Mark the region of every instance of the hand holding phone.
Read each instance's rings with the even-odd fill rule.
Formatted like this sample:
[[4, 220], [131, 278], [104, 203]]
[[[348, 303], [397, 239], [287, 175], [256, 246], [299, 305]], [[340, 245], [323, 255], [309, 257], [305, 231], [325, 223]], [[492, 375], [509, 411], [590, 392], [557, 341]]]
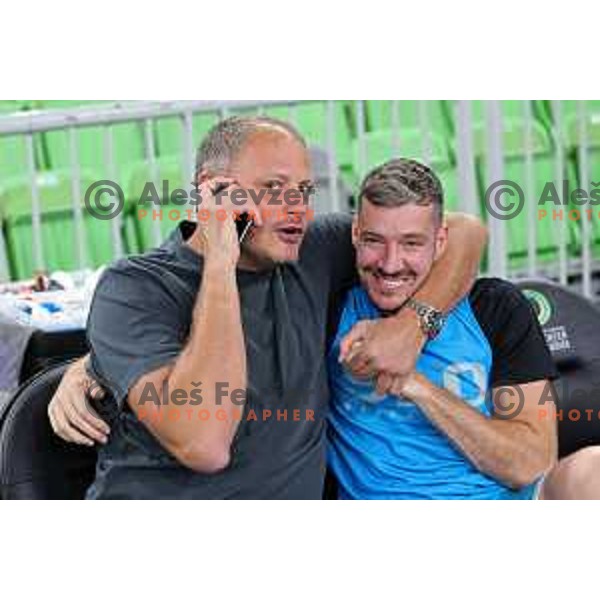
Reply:
[[202, 254], [206, 262], [215, 261], [224, 266], [235, 266], [239, 260], [240, 248], [239, 237], [234, 219], [234, 208], [227, 194], [222, 193], [228, 188], [235, 187], [236, 181], [223, 175], [219, 177], [205, 178], [198, 186], [201, 202], [196, 218], [196, 228], [188, 243]]
[[[249, 212], [244, 212], [237, 217], [235, 221], [239, 244], [241, 244], [247, 236], [254, 225], [254, 220], [250, 218]], [[235, 182], [218, 182], [213, 191], [214, 196], [217, 196], [226, 189], [232, 186]]]

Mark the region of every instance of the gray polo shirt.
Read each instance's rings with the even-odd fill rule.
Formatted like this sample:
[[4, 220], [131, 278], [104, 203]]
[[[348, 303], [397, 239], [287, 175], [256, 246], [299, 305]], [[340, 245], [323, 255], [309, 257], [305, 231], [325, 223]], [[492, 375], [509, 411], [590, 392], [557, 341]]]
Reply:
[[[344, 289], [354, 283], [354, 256], [350, 236], [350, 218], [346, 215], [326, 215], [310, 224], [297, 262], [281, 264], [271, 270], [257, 273], [237, 270], [248, 365], [247, 403], [233, 444], [231, 465], [220, 473], [208, 475], [196, 473], [180, 465], [160, 444], [124, 402], [129, 389], [141, 376], [174, 361], [185, 346], [191, 324], [192, 312], [202, 278], [202, 259], [183, 243], [195, 225], [185, 222], [164, 246], [139, 256], [122, 259], [107, 270], [100, 281], [93, 300], [88, 325], [92, 374], [112, 392], [118, 404], [109, 442], [100, 450], [95, 481], [87, 493], [89, 498], [229, 498], [320, 499], [325, 469], [325, 423], [328, 394], [325, 358], [328, 319]], [[253, 413], [257, 419], [245, 418]]]

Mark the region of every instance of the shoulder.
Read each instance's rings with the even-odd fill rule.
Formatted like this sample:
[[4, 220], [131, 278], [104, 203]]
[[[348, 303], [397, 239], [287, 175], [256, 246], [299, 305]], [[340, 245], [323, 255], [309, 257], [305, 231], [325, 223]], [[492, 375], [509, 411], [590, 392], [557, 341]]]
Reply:
[[495, 278], [484, 278], [477, 281], [472, 289], [469, 299], [475, 317], [493, 347], [497, 349], [503, 345], [523, 345], [526, 338], [531, 338], [530, 343], [543, 337], [534, 311], [530, 303], [517, 286], [510, 282]]
[[517, 384], [540, 380], [556, 378], [557, 373], [535, 313], [530, 303], [516, 285], [500, 279], [482, 279], [477, 281], [472, 290], [470, 300], [474, 314], [491, 347], [493, 356], [493, 366], [490, 379], [492, 387]]
[[163, 307], [180, 303], [183, 298], [193, 294], [194, 286], [197, 288], [200, 276], [200, 268], [194, 270], [180, 258], [173, 248], [161, 247], [140, 255], [131, 256], [118, 260], [105, 269], [97, 284], [92, 303], [92, 311], [102, 306], [118, 309], [133, 308], [146, 311], [154, 306]]
[[340, 238], [351, 240], [352, 215], [343, 213], [328, 213], [330, 214], [317, 215], [309, 224], [307, 231], [306, 238], [308, 241], [315, 240], [326, 242], [333, 241], [339, 241]]
[[126, 297], [130, 295], [139, 296], [146, 294], [153, 288], [160, 289], [160, 278], [156, 270], [152, 268], [153, 263], [144, 256], [136, 256], [121, 259], [113, 263], [105, 269], [97, 284], [96, 295], [109, 295], [117, 294], [122, 297]]
[[480, 278], [474, 285], [469, 296], [470, 304], [476, 319], [490, 341], [496, 343], [498, 339], [513, 335], [520, 335], [528, 332], [537, 327], [537, 320], [534, 311], [529, 302], [516, 285], [508, 281], [497, 278]]
[[532, 311], [528, 301], [516, 285], [508, 281], [498, 278], [480, 278], [475, 283], [469, 295], [469, 299], [473, 307], [481, 312], [498, 311], [501, 313], [519, 308], [522, 310]]
[[320, 265], [332, 267], [336, 264], [339, 269], [346, 260], [354, 260], [351, 230], [352, 230], [352, 216], [348, 214], [331, 213], [317, 216], [309, 223], [303, 243], [301, 253], [302, 260], [317, 259]]

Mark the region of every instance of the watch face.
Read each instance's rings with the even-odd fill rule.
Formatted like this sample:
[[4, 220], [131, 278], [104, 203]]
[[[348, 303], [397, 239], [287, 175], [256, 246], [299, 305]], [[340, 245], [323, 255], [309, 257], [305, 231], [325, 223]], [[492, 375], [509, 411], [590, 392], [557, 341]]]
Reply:
[[428, 336], [432, 339], [438, 336], [441, 331], [445, 323], [445, 317], [440, 313], [432, 311], [428, 316], [427, 321]]
[[431, 307], [421, 303], [415, 300], [411, 300], [409, 305], [412, 307], [419, 318], [420, 325], [423, 332], [429, 339], [433, 339], [439, 334], [445, 323], [446, 319], [445, 315], [441, 312]]

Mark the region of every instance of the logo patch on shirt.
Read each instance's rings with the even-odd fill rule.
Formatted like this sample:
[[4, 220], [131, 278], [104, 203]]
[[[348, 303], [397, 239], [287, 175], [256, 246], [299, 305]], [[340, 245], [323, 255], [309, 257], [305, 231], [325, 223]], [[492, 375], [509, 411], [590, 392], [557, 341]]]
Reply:
[[553, 307], [548, 297], [544, 294], [536, 290], [528, 289], [523, 289], [522, 292], [531, 304], [541, 327], [544, 327], [551, 319], [553, 312]]

